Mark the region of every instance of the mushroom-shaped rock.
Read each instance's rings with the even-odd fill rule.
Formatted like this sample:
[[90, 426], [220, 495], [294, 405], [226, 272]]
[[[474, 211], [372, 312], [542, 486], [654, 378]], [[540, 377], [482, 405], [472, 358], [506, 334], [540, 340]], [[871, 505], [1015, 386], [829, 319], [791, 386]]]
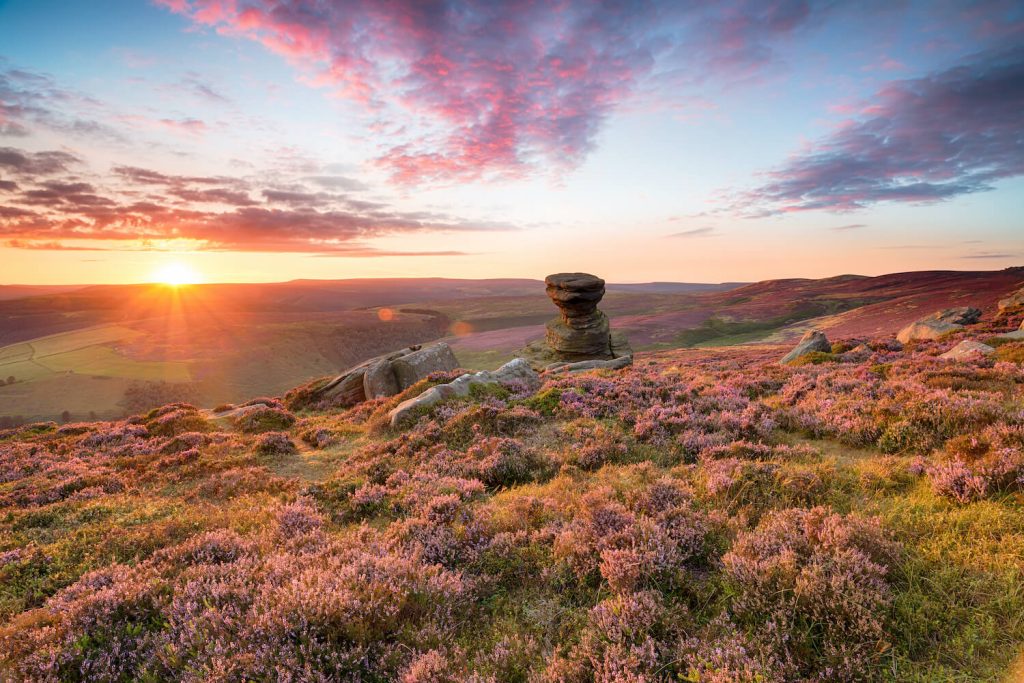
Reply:
[[831, 344], [824, 333], [818, 330], [810, 330], [803, 335], [796, 347], [781, 359], [780, 363], [788, 363], [793, 361], [800, 357], [813, 352], [827, 352], [831, 351]]
[[436, 404], [446, 399], [468, 395], [474, 385], [523, 383], [531, 391], [536, 391], [540, 384], [540, 378], [527, 361], [521, 358], [517, 358], [493, 371], [485, 371], [464, 374], [449, 383], [436, 385], [419, 395], [402, 402], [388, 413], [389, 421], [392, 427], [396, 427], [419, 410]]
[[995, 350], [992, 346], [972, 340], [964, 340], [948, 351], [939, 356], [939, 358], [949, 360], [960, 360], [974, 356], [984, 356], [991, 355]]

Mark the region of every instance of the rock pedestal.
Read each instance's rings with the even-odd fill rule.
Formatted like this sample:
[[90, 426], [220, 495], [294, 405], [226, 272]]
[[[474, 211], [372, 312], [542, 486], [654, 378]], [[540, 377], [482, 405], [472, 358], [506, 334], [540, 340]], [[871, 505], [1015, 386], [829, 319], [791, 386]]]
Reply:
[[547, 276], [545, 280], [547, 294], [559, 309], [561, 315], [547, 323], [544, 343], [536, 342], [527, 347], [526, 354], [533, 360], [535, 367], [543, 367], [554, 363], [561, 364], [583, 361], [608, 361], [632, 356], [632, 351], [623, 334], [611, 331], [607, 316], [596, 307], [605, 294], [605, 281], [597, 276], [585, 273], [560, 273]]
[[548, 322], [546, 328], [546, 340], [549, 347], [564, 360], [603, 359], [612, 359], [609, 322], [606, 315], [596, 308], [605, 293], [605, 283], [603, 279], [584, 273], [562, 273], [548, 276], [545, 280], [547, 294], [561, 311], [560, 317]]

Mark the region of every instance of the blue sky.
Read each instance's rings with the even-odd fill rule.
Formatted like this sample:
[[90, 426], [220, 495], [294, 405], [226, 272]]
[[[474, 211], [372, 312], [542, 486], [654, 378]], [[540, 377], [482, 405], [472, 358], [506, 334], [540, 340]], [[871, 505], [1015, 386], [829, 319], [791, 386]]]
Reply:
[[718, 281], [925, 269], [993, 269], [1024, 262], [1024, 116], [1024, 10], [1015, 2], [838, 3], [729, 1], [710, 6], [652, 2], [629, 3], [341, 2], [238, 0], [60, 2], [11, 0], [0, 3], [0, 251], [7, 282], [143, 281], [169, 262], [185, 263], [206, 280], [279, 280], [297, 277], [540, 276], [552, 271], [589, 270], [616, 281]]

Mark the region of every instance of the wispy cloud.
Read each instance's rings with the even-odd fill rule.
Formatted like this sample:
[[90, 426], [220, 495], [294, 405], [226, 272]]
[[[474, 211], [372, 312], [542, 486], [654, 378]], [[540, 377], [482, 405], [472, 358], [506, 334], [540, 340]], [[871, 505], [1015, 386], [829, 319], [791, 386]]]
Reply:
[[830, 230], [842, 232], [843, 231], [852, 231], [862, 229], [868, 226], [866, 224], [858, 223], [853, 223], [851, 224], [847, 224], [831, 227]]
[[25, 249], [139, 249], [187, 239], [201, 248], [246, 251], [272, 251], [366, 257], [383, 256], [462, 255], [461, 251], [445, 250], [430, 251], [378, 249], [364, 242], [377, 237], [426, 233], [511, 231], [516, 227], [506, 223], [467, 220], [437, 212], [401, 211], [342, 192], [329, 192], [296, 178], [284, 183], [275, 172], [273, 181], [261, 181], [258, 175], [248, 178], [172, 175], [138, 167], [116, 166], [108, 176], [90, 173], [88, 183], [76, 174], [89, 172], [81, 159], [62, 151], [30, 152], [13, 148], [0, 148], [0, 170], [11, 174], [17, 181], [4, 181], [4, 205], [0, 209], [0, 236], [8, 246]]
[[670, 238], [693, 238], [714, 236], [716, 233], [716, 228], [709, 226], [697, 228], [678, 232], [667, 235]]
[[[625, 3], [572, 0], [554, 3], [521, 0], [493, 3], [447, 0], [428, 3], [417, 0], [322, 2], [306, 0], [156, 0], [160, 4], [222, 34], [249, 37], [301, 67], [308, 83], [329, 88], [381, 115], [375, 132], [387, 142], [377, 162], [402, 183], [522, 176], [540, 169], [572, 169], [592, 151], [605, 120], [661, 63], [658, 78], [695, 81], [708, 77], [747, 77], [775, 59], [773, 45], [828, 11], [831, 5], [797, 0], [740, 0], [709, 4], [653, 0]], [[381, 122], [411, 121], [410, 127]]]
[[739, 208], [755, 215], [811, 210], [848, 211], [887, 201], [926, 203], [991, 189], [997, 180], [1024, 175], [1024, 47], [1007, 51], [977, 55], [959, 66], [922, 78], [892, 82], [878, 92], [861, 117], [849, 120], [830, 137], [812, 144], [809, 149], [793, 156], [784, 166], [767, 174], [769, 181], [740, 198]]

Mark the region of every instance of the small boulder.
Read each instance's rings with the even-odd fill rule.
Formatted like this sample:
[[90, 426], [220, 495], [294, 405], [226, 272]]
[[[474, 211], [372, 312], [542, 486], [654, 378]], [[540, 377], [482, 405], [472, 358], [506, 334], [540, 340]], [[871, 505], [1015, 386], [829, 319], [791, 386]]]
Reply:
[[419, 410], [436, 404], [447, 399], [469, 395], [471, 389], [474, 385], [522, 383], [531, 391], [535, 391], [540, 385], [540, 378], [525, 359], [517, 358], [493, 371], [485, 371], [464, 374], [449, 383], [436, 385], [419, 395], [402, 402], [388, 413], [389, 420], [391, 427], [397, 427], [407, 418], [414, 414]]
[[780, 363], [784, 364], [789, 363], [804, 355], [814, 352], [831, 352], [831, 344], [823, 332], [816, 330], [810, 330], [803, 335], [796, 347], [781, 359]]
[[424, 348], [391, 361], [391, 365], [400, 388], [404, 390], [435, 372], [455, 370], [459, 367], [458, 361], [448, 344], [441, 342]]
[[368, 365], [363, 376], [363, 393], [367, 400], [384, 397], [389, 397], [399, 393], [401, 389], [391, 361], [381, 357]]
[[1018, 330], [1003, 334], [998, 336], [1002, 339], [1017, 340], [1024, 340], [1024, 321], [1022, 321], [1020, 326]]
[[1024, 308], [1024, 287], [1013, 292], [1007, 297], [998, 301], [998, 310], [1000, 315], [1008, 314], [1019, 309]]
[[899, 331], [896, 338], [902, 343], [923, 340], [936, 340], [955, 330], [962, 329], [964, 325], [969, 325], [978, 322], [982, 312], [976, 308], [965, 306], [939, 310], [908, 325]]
[[912, 323], [901, 329], [897, 335], [897, 340], [902, 343], [907, 343], [920, 340], [936, 340], [951, 332], [962, 329], [963, 325], [933, 320], [934, 321], [919, 321]]
[[948, 351], [939, 356], [939, 358], [949, 360], [961, 360], [973, 356], [985, 356], [990, 355], [996, 351], [993, 347], [983, 343], [972, 340], [964, 340]]
[[919, 322], [939, 322], [957, 325], [968, 325], [977, 323], [981, 315], [981, 310], [976, 308], [964, 306], [940, 310], [924, 318]]

